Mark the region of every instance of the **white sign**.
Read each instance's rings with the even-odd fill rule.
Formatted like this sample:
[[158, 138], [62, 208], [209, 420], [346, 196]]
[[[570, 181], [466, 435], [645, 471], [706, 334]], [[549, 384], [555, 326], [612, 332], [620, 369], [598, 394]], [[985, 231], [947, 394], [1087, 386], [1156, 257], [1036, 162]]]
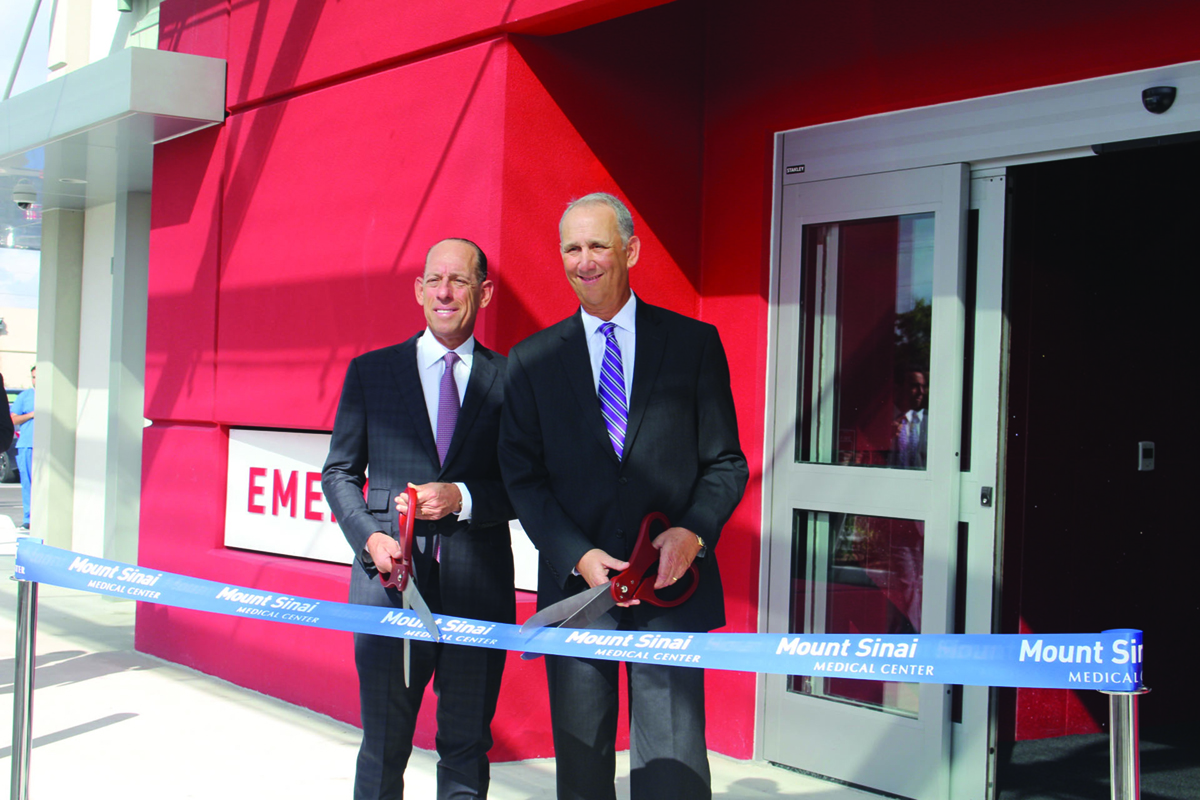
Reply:
[[[320, 472], [329, 450], [330, 434], [240, 429], [230, 429], [228, 460], [225, 546], [347, 564], [352, 563], [353, 555], [325, 500], [320, 483]], [[536, 591], [537, 571], [537, 552], [517, 520], [510, 522], [517, 589]]]
[[320, 472], [329, 450], [330, 434], [231, 429], [228, 456], [225, 546], [348, 564], [354, 556], [322, 495]]
[[515, 583], [517, 589], [533, 592], [537, 591], [538, 551], [525, 532], [519, 520], [511, 520], [510, 525], [510, 530], [514, 561]]

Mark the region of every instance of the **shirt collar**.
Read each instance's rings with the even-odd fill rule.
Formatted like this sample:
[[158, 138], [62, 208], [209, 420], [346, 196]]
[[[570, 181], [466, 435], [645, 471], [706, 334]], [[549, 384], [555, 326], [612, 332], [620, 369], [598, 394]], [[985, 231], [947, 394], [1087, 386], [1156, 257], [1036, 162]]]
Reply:
[[[449, 351], [442, 343], [438, 341], [427, 327], [417, 341], [417, 352], [418, 366], [422, 369], [428, 369], [444, 358]], [[464, 362], [469, 362], [475, 348], [475, 339], [472, 335], [462, 344], [454, 350]]]
[[[636, 312], [636, 296], [631, 290], [631, 295], [624, 306], [616, 313], [610, 321], [617, 327], [632, 333], [635, 332]], [[581, 307], [580, 312], [586, 336], [591, 337], [605, 321], [588, 313]]]

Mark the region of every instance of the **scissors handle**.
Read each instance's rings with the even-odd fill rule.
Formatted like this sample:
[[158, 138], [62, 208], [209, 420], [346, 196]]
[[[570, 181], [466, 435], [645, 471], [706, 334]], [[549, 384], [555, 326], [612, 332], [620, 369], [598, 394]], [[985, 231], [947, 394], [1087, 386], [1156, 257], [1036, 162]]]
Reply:
[[378, 576], [385, 587], [404, 590], [412, 573], [412, 561], [414, 522], [416, 516], [417, 492], [415, 488], [409, 487], [405, 490], [408, 498], [408, 513], [399, 515], [399, 524], [400, 530], [399, 543], [401, 552], [399, 560], [395, 562], [395, 567], [392, 572], [386, 575], [382, 573]]
[[612, 579], [610, 592], [618, 603], [637, 599], [661, 607], [673, 607], [681, 604], [691, 597], [698, 586], [699, 573], [695, 564], [690, 565], [687, 571], [691, 579], [688, 586], [680, 596], [669, 599], [661, 598], [654, 588], [654, 581], [650, 573], [658, 574], [656, 568], [659, 561], [659, 551], [653, 547], [650, 532], [652, 526], [658, 524], [662, 526], [658, 533], [670, 528], [670, 521], [662, 512], [651, 512], [643, 519], [628, 568]]

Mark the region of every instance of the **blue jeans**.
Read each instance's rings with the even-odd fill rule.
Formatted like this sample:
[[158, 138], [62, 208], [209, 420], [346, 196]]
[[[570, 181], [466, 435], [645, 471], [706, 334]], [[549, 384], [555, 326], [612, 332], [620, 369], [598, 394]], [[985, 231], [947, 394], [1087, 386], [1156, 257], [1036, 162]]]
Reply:
[[31, 490], [32, 470], [32, 447], [28, 448], [17, 448], [17, 464], [20, 475], [21, 492], [22, 496], [24, 526], [28, 527], [30, 523]]

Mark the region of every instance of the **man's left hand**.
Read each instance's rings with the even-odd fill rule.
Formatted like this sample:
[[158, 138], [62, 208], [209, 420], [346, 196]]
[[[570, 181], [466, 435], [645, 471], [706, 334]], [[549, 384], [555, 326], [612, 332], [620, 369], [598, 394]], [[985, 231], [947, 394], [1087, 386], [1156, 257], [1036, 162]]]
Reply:
[[[457, 513], [462, 507], [462, 495], [458, 487], [452, 483], [429, 483], [417, 486], [410, 483], [409, 487], [417, 489], [417, 506], [416, 513], [417, 519], [428, 520], [438, 520], [452, 513]], [[397, 496], [395, 501], [397, 510], [400, 514], [408, 514], [408, 496], [406, 492]]]
[[699, 540], [696, 534], [682, 527], [671, 527], [653, 540], [652, 546], [659, 550], [659, 567], [654, 589], [659, 590], [670, 586], [684, 574], [697, 556], [700, 550]]

